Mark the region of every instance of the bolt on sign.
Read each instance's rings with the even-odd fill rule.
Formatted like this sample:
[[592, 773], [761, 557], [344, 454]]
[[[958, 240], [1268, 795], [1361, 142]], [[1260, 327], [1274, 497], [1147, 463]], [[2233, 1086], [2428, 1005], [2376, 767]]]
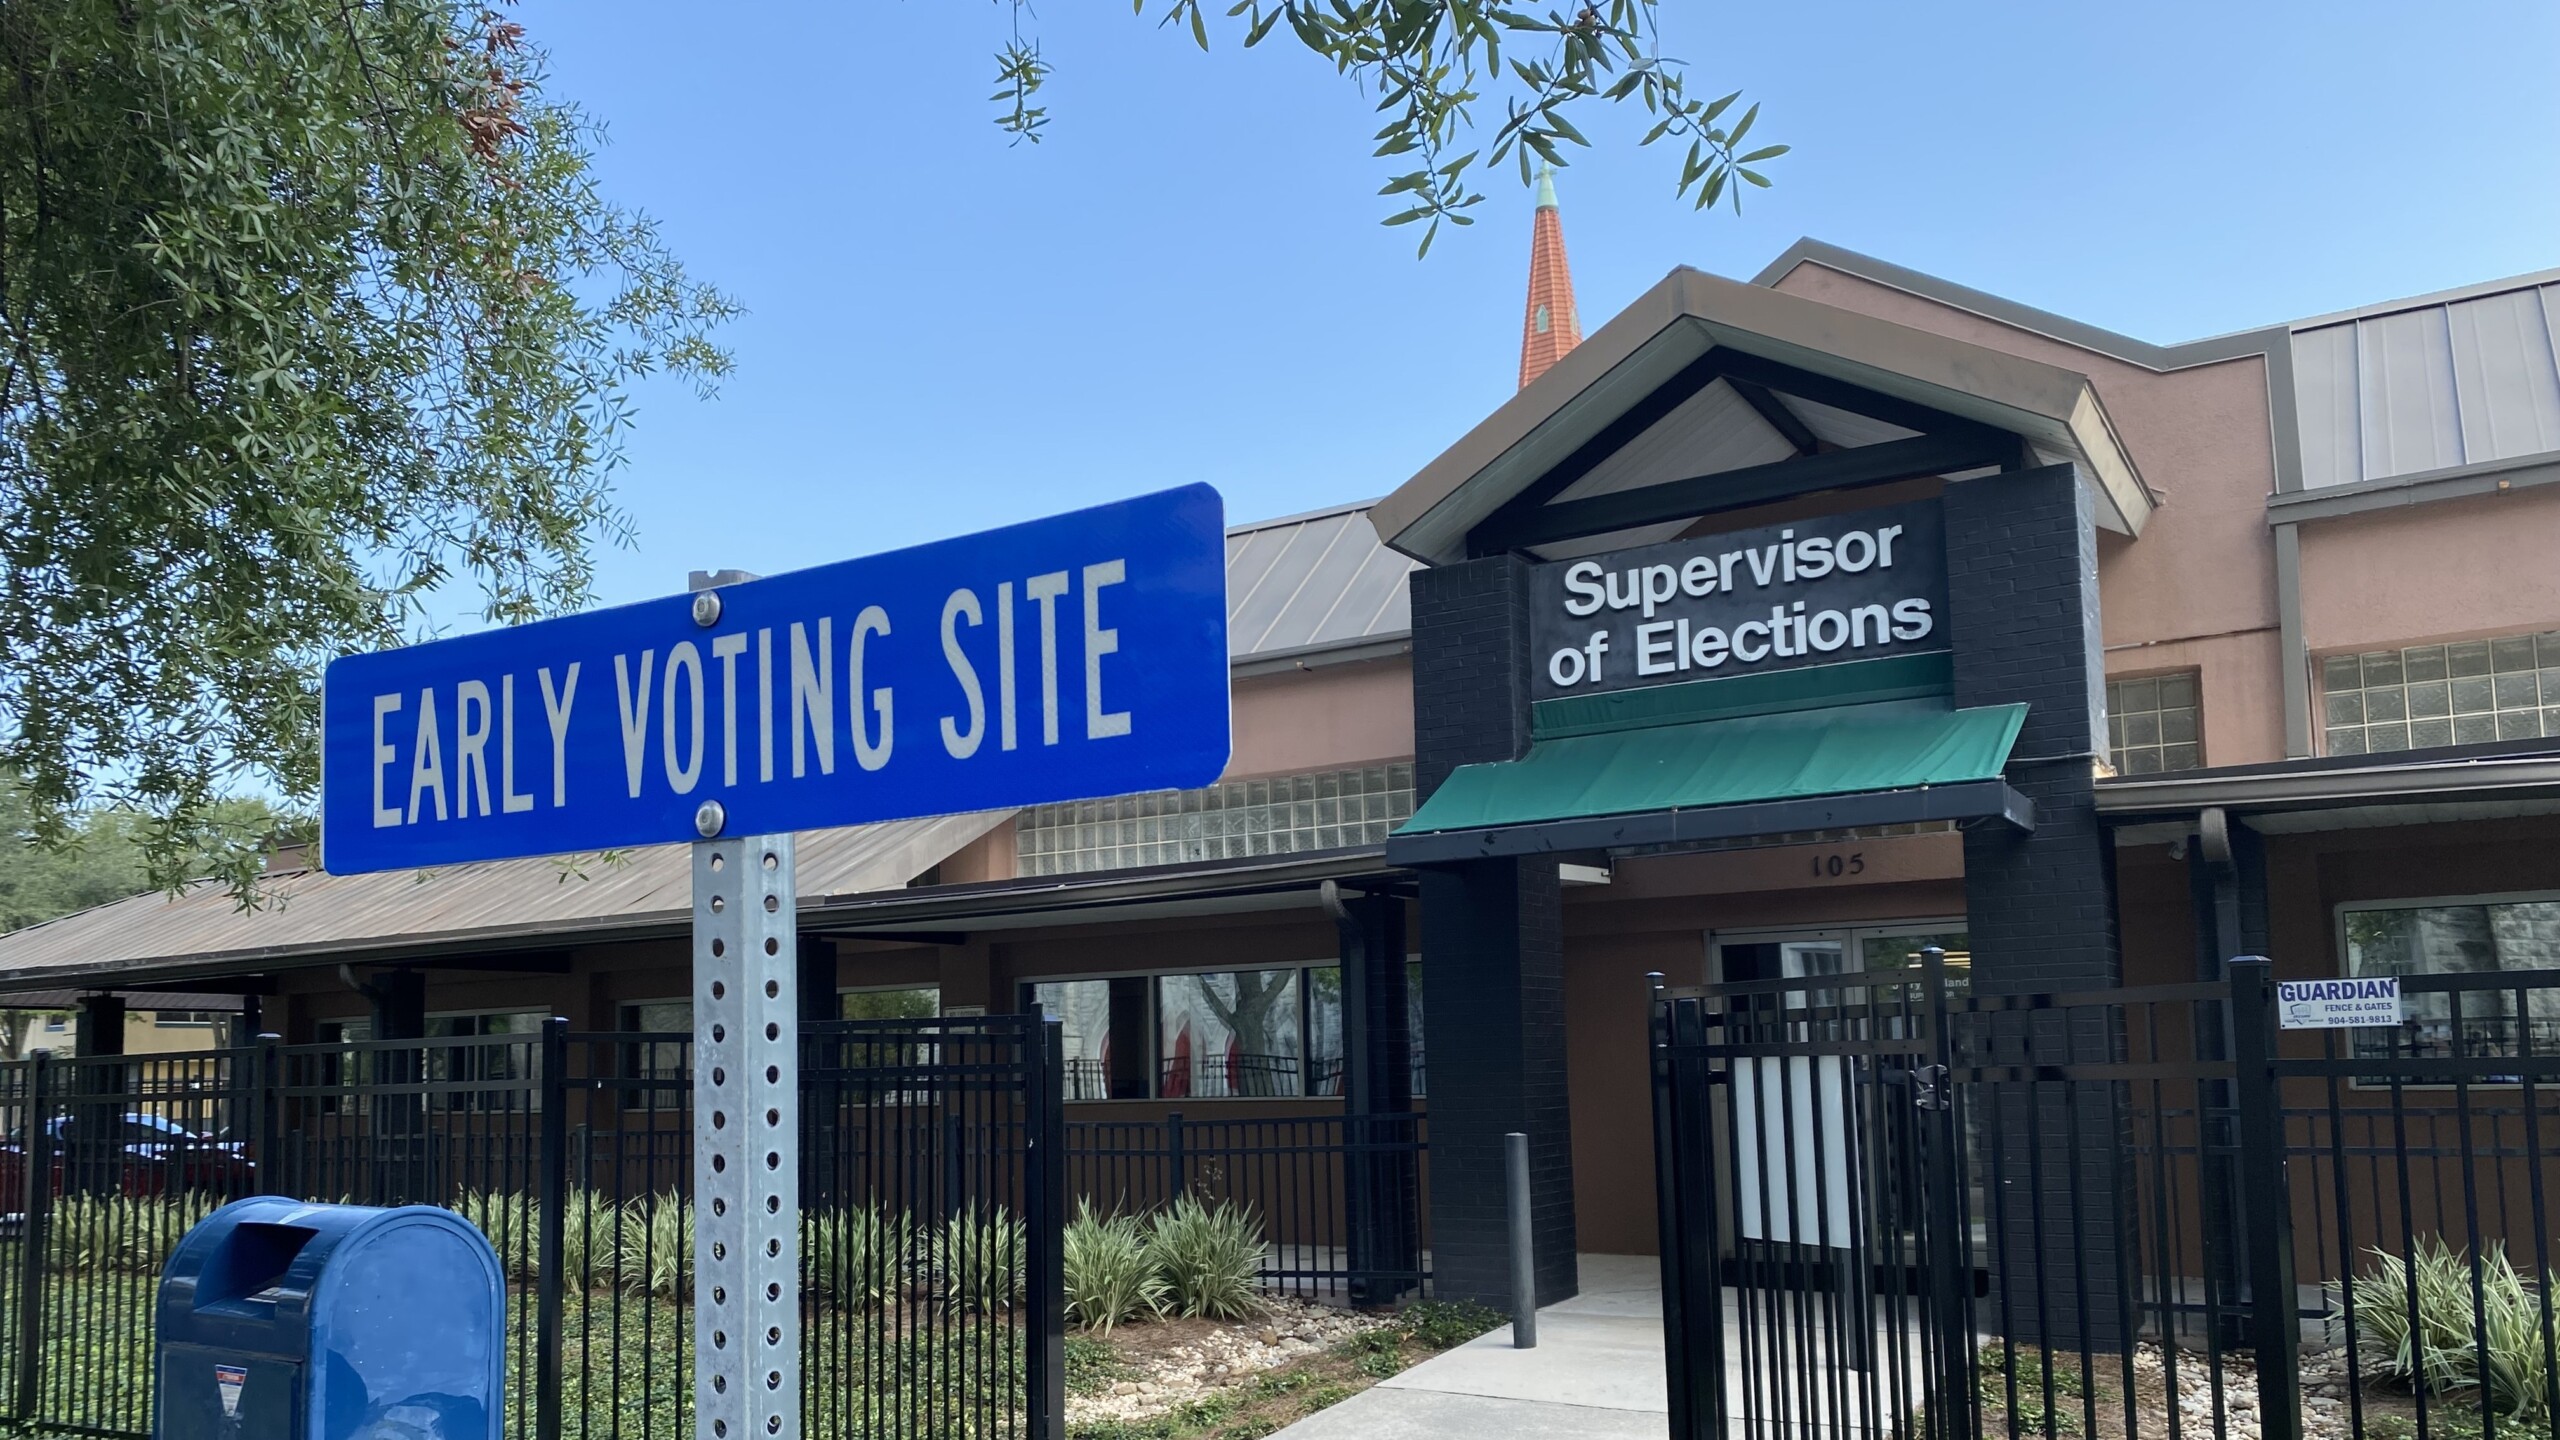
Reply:
[[339, 874], [834, 826], [1212, 784], [1229, 756], [1223, 502], [1210, 486], [1193, 485], [1052, 518], [720, 588], [335, 661], [325, 672], [322, 863]]

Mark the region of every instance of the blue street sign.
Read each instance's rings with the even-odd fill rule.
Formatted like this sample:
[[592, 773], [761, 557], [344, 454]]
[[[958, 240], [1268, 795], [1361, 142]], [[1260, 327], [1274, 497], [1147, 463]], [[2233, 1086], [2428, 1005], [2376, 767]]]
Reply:
[[763, 834], [1209, 784], [1223, 771], [1230, 749], [1223, 502], [1209, 485], [1192, 485], [1056, 517], [717, 589], [716, 619], [701, 624], [696, 596], [677, 596], [332, 662], [324, 680], [322, 861], [340, 874], [699, 839], [697, 812], [718, 801], [725, 835]]

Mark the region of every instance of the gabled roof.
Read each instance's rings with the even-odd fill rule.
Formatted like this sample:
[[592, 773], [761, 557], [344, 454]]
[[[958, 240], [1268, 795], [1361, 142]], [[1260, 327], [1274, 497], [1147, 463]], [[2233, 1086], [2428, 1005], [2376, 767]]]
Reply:
[[[634, 848], [611, 865], [590, 857], [575, 874], [550, 858], [344, 876], [304, 870], [266, 877], [261, 908], [244, 912], [218, 882], [201, 882], [172, 897], [158, 892], [128, 898], [0, 936], [0, 990], [64, 986], [86, 981], [180, 980], [274, 968], [478, 953], [684, 934], [692, 908], [689, 845]], [[795, 845], [797, 885], [804, 913], [854, 893], [898, 889], [1011, 817], [1011, 810], [804, 832]]]
[[1229, 645], [1232, 665], [1244, 672], [1283, 667], [1319, 654], [1356, 654], [1405, 639], [1411, 627], [1407, 577], [1414, 567], [1409, 560], [1386, 549], [1365, 517], [1370, 502], [1358, 502], [1229, 529], [1228, 540]]
[[[2088, 478], [2101, 524], [2138, 534], [2154, 505], [2087, 377], [2055, 366], [1684, 267], [1671, 273], [1374, 508], [1370, 518], [1388, 545], [1429, 564], [1464, 558], [1467, 532], [1712, 349], [1738, 352], [2024, 437], [2049, 459], [2071, 461]], [[1738, 466], [1700, 464], [1693, 474]]]

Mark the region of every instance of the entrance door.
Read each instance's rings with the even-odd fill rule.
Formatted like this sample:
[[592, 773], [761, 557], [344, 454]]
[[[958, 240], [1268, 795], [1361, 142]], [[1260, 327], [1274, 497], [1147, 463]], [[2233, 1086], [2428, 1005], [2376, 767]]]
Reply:
[[[1859, 1154], [1845, 1100], [1848, 1077], [1840, 1066], [1801, 1055], [1756, 1057], [1733, 1065], [1734, 1103], [1763, 1143], [1736, 1149], [1739, 1236], [1745, 1241], [1790, 1242], [1842, 1248], [1852, 1245], [1856, 1173], [1878, 1174], [1897, 1157]], [[1955, 968], [1966, 951], [1961, 919], [1850, 928], [1731, 934], [1713, 938], [1714, 975], [1723, 982], [1832, 977], [1877, 970], [1916, 969], [1923, 946], [1942, 946]], [[1790, 1046], [1842, 1041], [1844, 987], [1812, 985], [1765, 995], [1759, 1005], [1771, 1019], [1755, 1038]]]

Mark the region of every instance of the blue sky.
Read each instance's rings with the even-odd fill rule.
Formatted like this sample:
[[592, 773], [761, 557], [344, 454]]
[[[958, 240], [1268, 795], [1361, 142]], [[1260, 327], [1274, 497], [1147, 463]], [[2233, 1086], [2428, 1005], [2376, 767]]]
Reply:
[[[554, 56], [554, 89], [608, 122], [600, 179], [612, 197], [651, 213], [686, 262], [748, 307], [727, 334], [739, 371], [707, 404], [678, 384], [646, 385], [619, 490], [637, 541], [602, 558], [597, 598], [614, 603], [679, 589], [688, 568], [792, 569], [1197, 479], [1219, 485], [1238, 521], [1387, 492], [1512, 392], [1531, 204], [1513, 176], [1493, 176], [1479, 222], [1415, 262], [1412, 231], [1382, 229], [1368, 102], [1282, 34], [1249, 53], [1223, 32], [1211, 53], [1101, 0], [1046, 4], [1031, 23], [1055, 67], [1048, 143], [1008, 148], [985, 102], [1007, 11], [984, 0], [706, 5], [665, 0], [534, 0], [516, 12]], [[1741, 88], [1765, 104], [1759, 133], [1797, 147], [1740, 215], [1698, 215], [1673, 195], [1675, 155], [1636, 149], [1639, 114], [1586, 119], [1594, 143], [1560, 179], [1564, 223], [1587, 330], [1681, 263], [1745, 278], [1806, 234], [2143, 338], [2169, 342], [2560, 264], [2560, 4], [2466, 3], [1802, 3], [1715, 7], [1665, 0], [1666, 49], [1689, 62], [1701, 90]]]

